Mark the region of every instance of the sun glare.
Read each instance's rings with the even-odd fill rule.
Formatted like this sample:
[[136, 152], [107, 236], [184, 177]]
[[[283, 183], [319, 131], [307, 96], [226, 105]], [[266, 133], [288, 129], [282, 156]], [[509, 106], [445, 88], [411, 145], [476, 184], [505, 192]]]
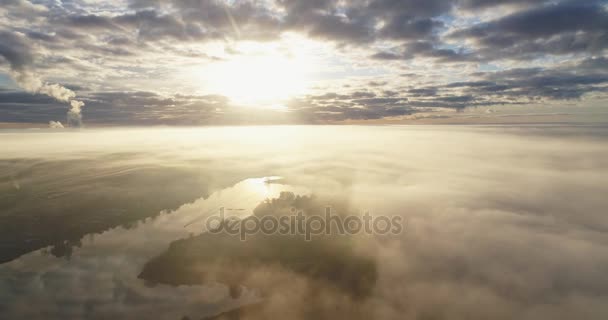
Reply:
[[195, 76], [202, 80], [202, 88], [205, 92], [223, 95], [229, 98], [234, 103], [239, 105], [272, 108], [280, 108], [284, 101], [289, 98], [306, 92], [308, 86], [309, 78], [313, 65], [308, 57], [301, 52], [294, 53], [295, 50], [280, 50], [274, 47], [258, 48], [257, 49], [229, 56], [225, 60], [214, 63], [196, 71], [199, 75]]
[[213, 82], [209, 84], [211, 90], [228, 97], [234, 102], [241, 104], [273, 104], [302, 92], [305, 88], [305, 63], [301, 60], [275, 55], [277, 56], [264, 56], [242, 57], [220, 63], [212, 68]]

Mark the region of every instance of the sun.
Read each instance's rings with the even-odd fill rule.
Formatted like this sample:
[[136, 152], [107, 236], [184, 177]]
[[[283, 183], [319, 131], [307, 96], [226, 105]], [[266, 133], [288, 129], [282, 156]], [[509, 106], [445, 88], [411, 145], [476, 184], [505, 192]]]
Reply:
[[227, 96], [231, 102], [238, 105], [274, 108], [281, 105], [290, 98], [305, 93], [308, 88], [309, 78], [313, 65], [308, 57], [302, 53], [293, 53], [297, 50], [277, 50], [273, 47], [260, 49], [247, 52], [241, 52], [210, 64], [198, 71], [205, 92]]
[[306, 87], [305, 78], [305, 67], [303, 61], [278, 55], [266, 56], [239, 57], [229, 61], [219, 63], [212, 67], [213, 81], [210, 85], [210, 90], [226, 96], [234, 102], [247, 105], [252, 104], [277, 103], [304, 91]]

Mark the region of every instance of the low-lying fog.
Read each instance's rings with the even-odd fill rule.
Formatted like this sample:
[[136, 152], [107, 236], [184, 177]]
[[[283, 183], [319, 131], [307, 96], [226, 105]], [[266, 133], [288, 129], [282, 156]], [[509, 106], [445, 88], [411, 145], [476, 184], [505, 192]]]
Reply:
[[[0, 141], [0, 313], [8, 319], [199, 319], [217, 316], [250, 319], [366, 318], [373, 319], [608, 319], [608, 127], [554, 126], [550, 127], [386, 126], [278, 126], [272, 127], [163, 128], [145, 129], [85, 129], [78, 131], [1, 131]], [[270, 238], [235, 244], [205, 233], [202, 226], [190, 223], [220, 207], [237, 209], [245, 215], [252, 214], [255, 207], [277, 212], [289, 206], [320, 209], [328, 205], [350, 214], [399, 215], [406, 221], [403, 233], [397, 236], [358, 235], [352, 238], [326, 238], [299, 246], [298, 239]], [[259, 207], [266, 199], [277, 199], [275, 208]], [[283, 177], [275, 183], [265, 183], [263, 177]]]

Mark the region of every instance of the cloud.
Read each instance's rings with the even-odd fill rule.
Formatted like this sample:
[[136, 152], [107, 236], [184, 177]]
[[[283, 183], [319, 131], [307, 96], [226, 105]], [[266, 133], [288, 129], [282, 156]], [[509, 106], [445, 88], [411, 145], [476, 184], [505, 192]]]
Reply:
[[381, 60], [411, 60], [419, 58], [426, 59], [432, 59], [436, 62], [442, 63], [472, 61], [483, 61], [470, 52], [466, 52], [463, 48], [458, 49], [446, 48], [441, 48], [435, 43], [427, 41], [416, 41], [414, 42], [409, 42], [401, 47], [399, 48], [395, 48], [391, 51], [383, 51], [376, 53], [371, 56], [372, 59]]
[[[395, 237], [367, 237], [356, 243], [353, 253], [374, 259], [378, 276], [368, 297], [353, 301], [332, 286], [332, 281], [317, 283], [277, 264], [265, 268], [237, 258], [228, 266], [239, 267], [254, 289], [263, 290], [262, 320], [281, 313], [286, 318], [306, 319], [313, 312], [316, 318], [415, 319], [572, 319], [583, 314], [592, 319], [605, 319], [608, 309], [604, 301], [608, 290], [608, 253], [605, 246], [608, 223], [605, 218], [608, 166], [605, 128], [595, 126], [573, 127], [450, 127], [364, 126], [322, 126], [318, 127], [213, 128], [93, 130], [85, 135], [27, 134], [18, 141], [3, 139], [0, 143], [5, 158], [0, 163], [2, 172], [18, 172], [19, 191], [10, 182], [2, 185], [7, 205], [16, 195], [33, 199], [23, 202], [4, 218], [20, 223], [2, 223], [7, 245], [15, 239], [32, 239], [32, 231], [41, 241], [56, 240], [56, 255], [79, 241], [61, 242], [61, 234], [26, 216], [38, 216], [43, 207], [63, 219], [49, 219], [51, 227], [65, 227], [81, 238], [83, 232], [100, 233], [108, 228], [125, 225], [94, 236], [95, 241], [83, 241], [70, 262], [34, 252], [25, 260], [3, 266], [7, 276], [0, 279], [0, 303], [10, 319], [31, 311], [30, 305], [44, 306], [46, 319], [60, 319], [89, 309], [88, 317], [115, 315], [140, 318], [152, 310], [171, 318], [189, 317], [193, 319], [224, 311], [209, 307], [224, 302], [229, 290], [195, 286], [148, 286], [136, 277], [147, 260], [165, 250], [179, 250], [182, 242], [191, 242], [181, 223], [176, 230], [167, 227], [157, 213], [164, 208], [180, 208], [198, 218], [202, 211], [191, 203], [197, 199], [215, 209], [217, 202], [208, 195], [245, 178], [278, 173], [293, 185], [309, 188], [321, 206], [342, 200], [353, 213], [368, 211], [372, 214], [401, 215], [407, 223], [403, 234]], [[169, 233], [176, 232], [187, 239], [169, 248], [169, 242], [177, 238], [148, 237], [158, 226]], [[305, 259], [301, 269], [316, 270], [319, 276], [327, 272], [325, 261]], [[299, 258], [307, 255], [264, 246], [266, 254]], [[346, 277], [333, 279], [353, 283], [350, 272], [362, 266], [337, 266]], [[202, 243], [195, 254], [218, 258], [209, 243]], [[65, 190], [77, 195], [76, 204], [61, 200]], [[30, 190], [48, 190], [56, 198], [40, 197]], [[189, 260], [176, 268], [197, 272]], [[270, 141], [289, 142], [283, 153]], [[32, 242], [20, 241], [16, 244], [31, 251]], [[206, 307], [192, 314], [191, 304]], [[30, 272], [23, 274], [23, 261], [27, 261]], [[110, 214], [128, 208], [132, 214]], [[169, 221], [182, 210], [165, 215]], [[123, 263], [130, 257], [143, 263]], [[81, 228], [70, 228], [64, 221], [70, 221]], [[51, 163], [38, 159], [53, 155]], [[227, 250], [219, 257], [240, 252]], [[351, 261], [336, 254], [337, 261]], [[200, 136], [212, 137], [201, 144]], [[88, 173], [82, 176], [71, 174], [75, 171]], [[241, 148], [233, 148], [237, 138]], [[240, 304], [223, 305], [234, 309]]]
[[606, 32], [608, 28], [608, 12], [600, 1], [565, 1], [549, 4], [516, 13], [487, 22], [477, 24], [471, 27], [453, 32], [447, 36], [454, 39], [468, 39], [474, 41], [478, 51], [486, 60], [503, 59], [528, 59], [538, 57], [548, 54], [563, 54], [585, 52], [599, 53], [608, 46], [608, 36]]
[[16, 33], [5, 31], [0, 31], [0, 55], [5, 61], [9, 63], [12, 69], [17, 70], [22, 70], [33, 62], [33, 56], [30, 48], [23, 37]]
[[55, 121], [49, 121], [49, 128], [54, 129], [63, 129], [64, 127], [61, 122]]
[[[136, 121], [142, 123], [195, 124], [218, 120], [218, 113], [210, 105], [184, 100], [176, 96], [218, 94], [203, 85], [185, 82], [181, 73], [213, 65], [247, 53], [232, 49], [242, 44], [276, 48], [277, 52], [289, 56], [299, 52], [300, 40], [316, 44], [313, 55], [319, 54], [319, 65], [330, 64], [314, 81], [314, 87], [324, 87], [326, 82], [343, 82], [356, 90], [336, 89], [333, 84], [322, 90], [311, 90], [282, 103], [298, 118], [313, 122], [355, 118], [362, 119], [414, 113], [425, 108], [440, 107], [459, 109], [468, 107], [546, 101], [583, 101], [587, 94], [605, 94], [605, 78], [592, 69], [596, 66], [580, 64], [564, 70], [560, 60], [604, 64], [608, 35], [606, 6], [601, 1], [483, 0], [440, 0], [424, 1], [404, 0], [339, 1], [335, 0], [217, 1], [185, 1], [177, 0], [106, 2], [69, 2], [60, 6], [51, 1], [42, 1], [30, 6], [28, 1], [4, 1], [0, 13], [5, 21], [0, 26], [0, 62], [9, 67], [8, 73], [27, 91], [51, 95], [61, 101], [72, 101], [76, 90], [56, 83], [70, 83], [86, 89], [77, 92], [88, 97], [77, 101], [96, 103], [100, 109], [91, 113], [97, 123]], [[132, 106], [127, 105], [127, 96], [117, 100], [107, 96], [109, 92], [135, 94]], [[357, 84], [356, 75], [373, 74], [379, 76], [366, 79], [368, 85]], [[278, 116], [267, 111], [259, 111], [259, 118], [277, 117], [293, 119], [292, 115]], [[507, 78], [512, 73], [527, 69], [541, 73]], [[398, 73], [409, 73], [420, 75], [404, 84]], [[140, 92], [148, 92], [156, 96], [143, 102]], [[355, 90], [373, 96], [355, 97]], [[320, 99], [325, 95], [338, 95], [333, 99]], [[336, 77], [334, 70], [347, 66]], [[291, 49], [289, 42], [298, 43]]]
[[23, 36], [16, 34], [4, 32], [0, 32], [0, 40], [4, 40], [0, 47], [0, 55], [9, 63], [11, 71], [11, 76], [18, 85], [27, 92], [43, 94], [62, 102], [69, 102], [72, 107], [69, 112], [70, 118], [79, 118], [78, 122], [72, 121], [72, 124], [81, 125], [81, 121], [80, 108], [85, 105], [81, 101], [73, 100], [76, 97], [74, 92], [58, 84], [52, 84], [44, 82], [32, 71], [33, 58], [30, 47], [26, 43]]

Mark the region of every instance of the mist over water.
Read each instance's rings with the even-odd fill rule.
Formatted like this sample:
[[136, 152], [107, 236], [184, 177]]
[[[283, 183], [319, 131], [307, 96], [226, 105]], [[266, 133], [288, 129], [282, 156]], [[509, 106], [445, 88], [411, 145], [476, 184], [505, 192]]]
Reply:
[[[494, 127], [456, 126], [280, 126], [250, 127], [55, 130], [0, 131], [0, 266], [0, 313], [11, 319], [183, 319], [200, 319], [219, 315], [247, 319], [287, 318], [436, 319], [603, 319], [608, 317], [608, 277], [608, 221], [605, 216], [608, 205], [608, 128], [599, 126], [498, 126]], [[240, 243], [207, 234], [199, 219], [223, 206], [243, 215], [255, 214], [256, 209], [278, 214], [292, 206], [313, 211], [329, 206], [344, 214], [401, 215], [407, 223], [403, 233], [396, 236], [357, 235], [350, 237], [330, 237], [302, 245], [297, 239], [273, 237]], [[270, 185], [261, 177], [282, 177]], [[274, 199], [274, 206], [263, 206], [266, 199]]]

